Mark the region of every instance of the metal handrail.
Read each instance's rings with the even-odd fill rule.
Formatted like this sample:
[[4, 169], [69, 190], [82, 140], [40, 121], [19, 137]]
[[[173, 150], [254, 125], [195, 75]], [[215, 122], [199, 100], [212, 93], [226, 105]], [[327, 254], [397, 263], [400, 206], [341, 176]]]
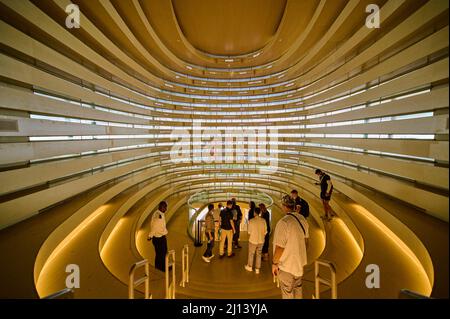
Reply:
[[[327, 286], [331, 288], [331, 298], [333, 299], [337, 299], [337, 293], [336, 272], [336, 268], [334, 264], [332, 262], [324, 260], [316, 260], [315, 263], [315, 296], [314, 294], [315, 299], [320, 299], [320, 284], [326, 285]], [[326, 279], [322, 277], [320, 277], [319, 272], [319, 268], [320, 266], [324, 266], [330, 270], [331, 276], [331, 280]]]
[[414, 291], [413, 291], [406, 289], [401, 289], [401, 290], [399, 294], [399, 299], [432, 299], [432, 298], [425, 295], [420, 294]]
[[[175, 285], [176, 280], [175, 275], [175, 250], [171, 250], [166, 254], [165, 261], [165, 292], [166, 290], [165, 298], [168, 299], [175, 299], [176, 283]], [[172, 273], [172, 281], [170, 281], [170, 270]]]
[[[132, 265], [132, 266], [129, 272], [129, 284], [128, 295], [129, 299], [134, 299], [134, 292], [135, 288], [143, 283], [145, 283], [145, 289], [144, 293], [145, 299], [152, 299], [152, 295], [150, 293], [150, 282], [149, 261], [146, 259], [143, 260], [138, 262]], [[136, 280], [135, 279], [135, 273], [137, 269], [141, 268], [143, 267], [145, 268], [145, 272], [144, 276]]]
[[189, 247], [187, 244], [183, 246], [182, 253], [182, 279], [180, 283], [180, 286], [185, 287], [185, 283], [189, 283]]
[[42, 298], [43, 299], [73, 299], [74, 297], [74, 289], [70, 288], [66, 288], [57, 292]]

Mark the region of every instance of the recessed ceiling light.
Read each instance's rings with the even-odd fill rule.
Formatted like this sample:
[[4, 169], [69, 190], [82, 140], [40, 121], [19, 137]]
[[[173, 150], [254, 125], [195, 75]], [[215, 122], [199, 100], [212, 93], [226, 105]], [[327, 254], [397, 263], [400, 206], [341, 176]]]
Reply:
[[187, 69], [191, 70], [194, 69], [190, 66], [186, 66]]
[[272, 65], [270, 65], [265, 68], [268, 69], [272, 68]]
[[234, 59], [225, 59], [225, 62], [234, 62]]
[[173, 85], [167, 84], [169, 83], [164, 83], [164, 85], [168, 87], [173, 88]]
[[255, 57], [256, 57], [260, 55], [262, 53], [260, 52], [257, 53], [252, 56]]

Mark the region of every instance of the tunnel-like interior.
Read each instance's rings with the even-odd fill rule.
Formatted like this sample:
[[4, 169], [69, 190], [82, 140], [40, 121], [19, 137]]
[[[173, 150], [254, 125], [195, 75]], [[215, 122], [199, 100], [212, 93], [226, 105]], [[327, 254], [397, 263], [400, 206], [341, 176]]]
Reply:
[[[182, 288], [177, 281], [176, 298], [280, 298], [280, 291], [273, 279], [270, 261], [263, 261], [260, 275], [243, 270], [247, 259], [247, 217], [249, 201], [266, 204], [271, 215], [270, 258], [272, 254], [273, 230], [283, 214], [280, 198], [294, 189], [310, 204], [308, 260], [303, 277], [304, 299], [314, 297], [315, 260], [326, 260], [335, 264], [338, 298], [401, 298], [404, 289], [426, 297], [448, 298], [449, 247], [448, 40], [448, 1], [427, 0], [248, 0], [244, 1], [122, 0], [0, 0], [0, 279], [0, 298], [43, 298], [66, 288], [70, 264], [80, 268], [80, 285], [74, 291], [74, 298], [128, 298], [130, 267], [144, 259], [150, 261], [150, 288], [153, 298], [165, 298], [165, 274], [154, 268], [155, 251], [147, 239], [151, 218], [161, 200], [169, 203], [165, 216], [169, 249], [175, 251], [175, 273], [178, 282], [182, 276], [182, 249], [189, 246], [189, 283]], [[234, 196], [244, 212], [240, 238], [241, 249], [235, 250], [236, 256], [206, 263], [201, 259], [206, 245], [197, 245], [197, 227], [204, 218], [208, 203], [225, 203]], [[316, 168], [330, 174], [334, 189], [330, 203], [337, 216], [329, 222], [322, 220], [323, 210]], [[380, 287], [369, 288], [366, 281], [374, 264], [379, 269]], [[330, 289], [323, 286], [321, 297], [330, 298]], [[141, 284], [135, 292], [140, 299], [145, 291]]]

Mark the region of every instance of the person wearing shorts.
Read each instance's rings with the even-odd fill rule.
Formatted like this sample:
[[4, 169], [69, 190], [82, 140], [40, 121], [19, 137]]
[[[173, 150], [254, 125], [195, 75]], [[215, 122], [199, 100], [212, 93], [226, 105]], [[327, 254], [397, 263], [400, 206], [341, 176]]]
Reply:
[[331, 199], [331, 197], [333, 189], [333, 184], [332, 184], [330, 176], [319, 169], [315, 169], [315, 174], [318, 175], [320, 181], [315, 184], [320, 185], [321, 190], [320, 193], [320, 197], [322, 201], [324, 209], [325, 214], [322, 218], [327, 221], [331, 221], [332, 217], [336, 215], [334, 211], [331, 207], [329, 203]]

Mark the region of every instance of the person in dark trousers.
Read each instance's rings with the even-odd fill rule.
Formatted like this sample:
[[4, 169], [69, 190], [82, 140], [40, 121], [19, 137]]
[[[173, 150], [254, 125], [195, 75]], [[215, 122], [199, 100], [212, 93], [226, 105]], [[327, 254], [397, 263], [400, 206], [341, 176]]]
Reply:
[[212, 253], [212, 250], [214, 246], [214, 234], [215, 228], [214, 217], [213, 212], [214, 214], [214, 205], [209, 203], [208, 208], [208, 212], [205, 217], [205, 233], [207, 240], [207, 248], [204, 254], [203, 255], [203, 260], [208, 263], [209, 263], [214, 256]]
[[308, 217], [310, 213], [309, 210], [309, 205], [306, 200], [305, 200], [298, 195], [298, 191], [294, 189], [294, 190], [291, 191], [291, 198], [295, 201], [296, 205], [296, 211], [306, 218]]
[[325, 214], [322, 218], [327, 221], [331, 221], [332, 217], [337, 215], [336, 214], [329, 204], [331, 197], [333, 189], [333, 184], [332, 184], [330, 176], [319, 169], [315, 169], [315, 174], [318, 175], [320, 182], [316, 183], [316, 185], [320, 185], [321, 190], [320, 195], [320, 197], [322, 200], [323, 205]]
[[269, 260], [269, 249], [270, 229], [270, 214], [265, 205], [266, 204], [260, 203], [259, 205], [260, 211], [260, 215], [266, 222], [267, 228], [267, 232], [264, 239], [264, 242], [262, 250], [262, 258], [265, 262]]
[[155, 268], [161, 271], [165, 272], [165, 258], [168, 250], [167, 245], [167, 241], [166, 236], [168, 233], [166, 226], [165, 215], [168, 206], [166, 202], [164, 201], [159, 203], [158, 209], [153, 214], [151, 220], [151, 228], [149, 233], [147, 239], [152, 241], [155, 251]]
[[250, 200], [249, 207], [248, 218], [249, 222], [253, 217], [254, 219], [254, 215], [256, 206], [255, 202], [251, 201]]
[[235, 232], [233, 236], [233, 240], [234, 246], [235, 249], [242, 248], [239, 244], [240, 229], [240, 225], [242, 218], [242, 212], [240, 206], [236, 204], [236, 199], [232, 197], [233, 207], [233, 218], [235, 226]]

